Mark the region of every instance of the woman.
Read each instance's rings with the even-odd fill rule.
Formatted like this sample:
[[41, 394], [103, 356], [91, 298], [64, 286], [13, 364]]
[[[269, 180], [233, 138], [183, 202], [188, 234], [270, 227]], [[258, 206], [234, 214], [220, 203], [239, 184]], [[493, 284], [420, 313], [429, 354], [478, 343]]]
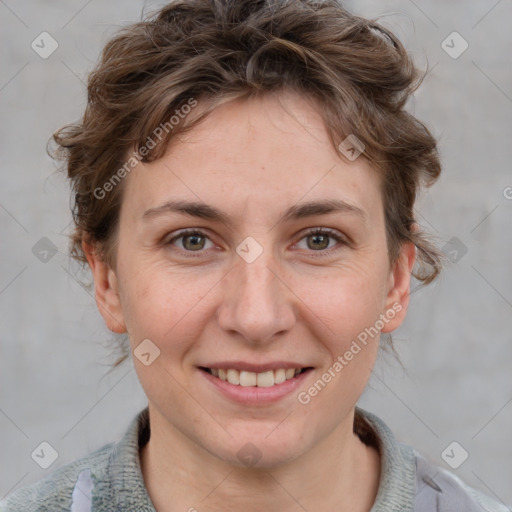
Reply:
[[350, 15], [334, 1], [227, 1], [189, 0], [172, 2], [150, 20], [126, 28], [105, 46], [101, 61], [90, 77], [88, 104], [82, 123], [64, 128], [54, 136], [65, 159], [75, 198], [72, 255], [91, 267], [98, 307], [110, 331], [127, 335], [135, 367], [148, 401], [120, 441], [62, 468], [43, 481], [13, 493], [2, 505], [2, 510], [140, 511], [305, 510], [395, 511], [504, 511], [508, 508], [473, 489], [396, 439], [381, 419], [356, 407], [375, 362], [381, 334], [392, 333], [403, 321], [408, 307], [411, 274], [427, 284], [440, 272], [440, 254], [414, 222], [414, 202], [420, 186], [433, 184], [441, 171], [435, 141], [424, 125], [402, 109], [419, 82], [416, 71], [397, 37], [375, 23]]

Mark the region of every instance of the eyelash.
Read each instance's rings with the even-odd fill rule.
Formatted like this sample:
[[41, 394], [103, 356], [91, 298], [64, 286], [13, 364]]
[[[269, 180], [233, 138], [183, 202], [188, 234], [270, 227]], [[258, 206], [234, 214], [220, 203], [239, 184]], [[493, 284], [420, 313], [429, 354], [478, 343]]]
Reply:
[[[327, 235], [337, 241], [342, 247], [326, 249], [315, 251], [312, 250], [309, 252], [318, 253], [315, 257], [321, 257], [334, 251], [338, 251], [344, 246], [349, 245], [346, 239], [341, 236], [334, 230], [327, 228], [312, 228], [305, 232], [299, 240], [299, 242], [307, 237], [320, 234], [323, 235]], [[175, 236], [167, 241], [165, 245], [170, 246], [178, 239], [188, 237], [186, 236], [198, 235], [209, 239], [207, 233], [195, 228], [188, 228], [183, 230], [182, 230]], [[187, 257], [200, 257], [206, 250], [190, 251], [178, 248], [179, 251], [187, 254]]]

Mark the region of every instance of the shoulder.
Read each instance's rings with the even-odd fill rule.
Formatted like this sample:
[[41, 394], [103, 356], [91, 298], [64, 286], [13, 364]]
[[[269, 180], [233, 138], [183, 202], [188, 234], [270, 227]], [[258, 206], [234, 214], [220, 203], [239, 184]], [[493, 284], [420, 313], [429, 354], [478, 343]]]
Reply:
[[115, 443], [110, 443], [90, 454], [61, 467], [45, 478], [25, 487], [19, 489], [0, 502], [0, 512], [47, 512], [68, 511], [72, 510], [72, 503], [78, 501], [90, 491], [88, 484], [92, 475], [100, 475], [105, 472]]
[[412, 450], [415, 457], [416, 472], [414, 512], [451, 512], [457, 510], [463, 510], [467, 512], [512, 512], [511, 508], [464, 483], [459, 477], [443, 468], [432, 463], [414, 449], [406, 445], [402, 445], [404, 449]]
[[0, 512], [83, 512], [88, 511], [105, 512], [115, 510], [135, 510], [139, 512], [155, 512], [144, 484], [139, 461], [139, 449], [149, 438], [149, 422], [148, 409], [146, 408], [135, 416], [122, 438], [118, 442], [107, 444], [92, 453], [58, 469], [46, 478], [16, 491], [0, 502]]
[[354, 430], [365, 443], [376, 447], [381, 457], [381, 475], [377, 497], [371, 512], [387, 512], [396, 510], [414, 512], [512, 512], [512, 508], [467, 485], [454, 474], [430, 461], [411, 446], [399, 442], [385, 422], [375, 415], [356, 407]]

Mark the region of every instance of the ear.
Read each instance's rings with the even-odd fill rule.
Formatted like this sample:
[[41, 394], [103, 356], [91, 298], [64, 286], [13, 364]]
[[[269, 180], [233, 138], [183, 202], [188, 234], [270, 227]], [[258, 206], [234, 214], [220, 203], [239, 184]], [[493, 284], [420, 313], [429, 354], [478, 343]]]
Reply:
[[383, 333], [388, 333], [398, 328], [403, 322], [405, 318], [409, 304], [411, 272], [415, 262], [416, 252], [416, 247], [412, 242], [408, 242], [401, 245], [399, 256], [394, 263], [390, 273], [388, 285], [388, 291], [386, 299], [384, 315], [388, 320], [381, 331]]
[[104, 262], [97, 252], [94, 244], [88, 242], [84, 239], [82, 242], [82, 248], [85, 254], [93, 276], [95, 291], [95, 298], [97, 306], [109, 330], [121, 334], [127, 332], [118, 291], [117, 278], [115, 273], [106, 262]]

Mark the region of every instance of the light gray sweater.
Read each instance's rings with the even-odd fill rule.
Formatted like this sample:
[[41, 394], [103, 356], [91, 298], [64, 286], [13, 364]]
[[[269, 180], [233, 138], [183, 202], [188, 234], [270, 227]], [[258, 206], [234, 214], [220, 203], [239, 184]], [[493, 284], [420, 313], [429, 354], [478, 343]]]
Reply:
[[[150, 433], [147, 407], [134, 418], [125, 434], [119, 442], [106, 445], [93, 453], [60, 468], [46, 478], [14, 492], [0, 503], [0, 512], [156, 512], [144, 484], [140, 466], [139, 449], [148, 441]], [[455, 475], [429, 462], [411, 447], [398, 442], [386, 424], [376, 416], [357, 408], [355, 430], [365, 443], [374, 445], [379, 449], [381, 460], [381, 474], [378, 495], [370, 512], [511, 512], [512, 509], [467, 486]]]

